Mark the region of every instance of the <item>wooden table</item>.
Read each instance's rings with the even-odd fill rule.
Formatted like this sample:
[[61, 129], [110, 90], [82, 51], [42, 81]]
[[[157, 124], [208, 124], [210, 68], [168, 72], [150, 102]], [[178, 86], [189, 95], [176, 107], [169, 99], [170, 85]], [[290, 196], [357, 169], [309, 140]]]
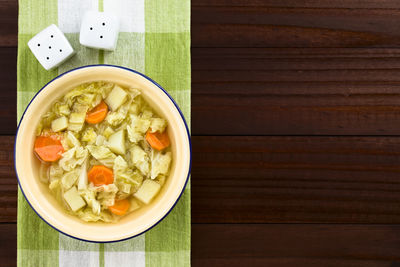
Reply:
[[[400, 0], [192, 0], [192, 124], [194, 160], [192, 174], [192, 266], [365, 266], [400, 266]], [[17, 0], [0, 0], [0, 80], [1, 84], [0, 135], [0, 266], [13, 266], [16, 262], [16, 244], [17, 184], [12, 162], [16, 115]]]

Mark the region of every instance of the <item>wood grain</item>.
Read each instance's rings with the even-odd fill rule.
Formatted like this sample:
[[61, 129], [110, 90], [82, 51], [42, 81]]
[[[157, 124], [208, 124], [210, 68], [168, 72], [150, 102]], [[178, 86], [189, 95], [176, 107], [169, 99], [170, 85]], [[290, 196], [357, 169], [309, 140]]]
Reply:
[[14, 159], [13, 154], [14, 136], [0, 136], [0, 222], [15, 222], [17, 214], [17, 181], [14, 168]]
[[192, 120], [193, 134], [200, 135], [396, 135], [400, 134], [400, 68], [400, 49], [301, 48], [297, 49], [269, 48], [238, 49], [233, 48], [206, 48], [202, 49], [192, 49]]
[[284, 225], [250, 225], [198, 225], [194, 224], [192, 228], [192, 266], [250, 266], [299, 267], [303, 266], [312, 267], [396, 267], [400, 266], [399, 254], [400, 226], [378, 225], [304, 225], [300, 224]]
[[16, 59], [17, 55], [17, 48], [4, 48], [3, 46], [0, 50], [0, 83], [1, 81], [0, 100], [1, 105], [0, 112], [0, 134], [5, 135], [11, 135], [15, 134], [17, 124], [16, 113], [17, 113], [16, 106], [16, 96], [17, 92], [16, 79], [16, 75], [17, 71], [16, 67], [17, 61]]
[[335, 8], [307, 7], [303, 8], [283, 7], [245, 6], [234, 6], [227, 4], [223, 6], [192, 6], [192, 47], [398, 47], [400, 43], [400, 34], [398, 30], [398, 17], [400, 13], [398, 9]]
[[7, 47], [16, 46], [18, 41], [17, 35], [18, 27], [18, 0], [0, 0], [0, 47]]
[[395, 9], [400, 8], [400, 3], [396, 0], [354, 0], [350, 1], [344, 0], [304, 0], [300, 1], [296, 0], [192, 0], [191, 3], [193, 7], [202, 6], [213, 7], [220, 6], [243, 7], [273, 7], [296, 8], [323, 8], [327, 9], [332, 8], [344, 8], [353, 9], [357, 8], [362, 9]]
[[254, 137], [193, 137], [192, 199], [192, 220], [197, 223], [244, 223], [265, 222], [288, 223], [300, 222], [313, 223], [400, 223], [400, 153], [400, 137]]
[[[193, 141], [192, 197], [192, 220], [196, 223], [291, 223], [295, 222], [314, 223], [400, 223], [400, 156], [400, 137], [230, 137], [194, 136]], [[13, 168], [12, 155], [13, 138], [2, 136], [0, 140], [0, 171], [1, 177], [0, 196], [0, 222], [16, 221], [16, 180]]]
[[16, 266], [17, 248], [17, 225], [15, 224], [0, 224], [0, 267], [9, 267]]

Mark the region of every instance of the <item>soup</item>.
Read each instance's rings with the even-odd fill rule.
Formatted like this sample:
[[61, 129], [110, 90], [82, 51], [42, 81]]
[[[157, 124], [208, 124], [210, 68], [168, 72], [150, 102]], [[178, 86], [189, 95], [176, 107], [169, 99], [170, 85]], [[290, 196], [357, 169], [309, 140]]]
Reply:
[[125, 88], [117, 84], [100, 81], [80, 85], [67, 93], [53, 104], [48, 112], [43, 115], [37, 129], [34, 150], [41, 164], [39, 176], [42, 182], [47, 183], [52, 193], [67, 212], [76, 216], [85, 221], [95, 221], [114, 222], [127, 214], [139, 209], [143, 206], [151, 203], [163, 186], [168, 176], [172, 158], [169, 138], [166, 130], [167, 122], [163, 117], [158, 116], [141, 95], [139, 88]]

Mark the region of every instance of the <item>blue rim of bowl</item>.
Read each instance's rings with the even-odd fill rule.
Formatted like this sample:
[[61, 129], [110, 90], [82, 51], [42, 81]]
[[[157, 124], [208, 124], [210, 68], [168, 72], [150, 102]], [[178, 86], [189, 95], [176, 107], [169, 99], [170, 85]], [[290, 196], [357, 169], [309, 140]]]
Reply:
[[[184, 192], [189, 179], [191, 173], [192, 157], [192, 149], [190, 132], [187, 123], [183, 114], [178, 105], [175, 101], [163, 87], [153, 80], [147, 76], [137, 71], [124, 67], [115, 65], [105, 64], [95, 64], [91, 65], [87, 65], [75, 68], [65, 72], [52, 79], [41, 88], [30, 101], [23, 113], [18, 124], [14, 144], [14, 167], [16, 174], [18, 182], [19, 187], [24, 197], [34, 212], [47, 224], [54, 229], [63, 234], [69, 237], [82, 241], [94, 243], [112, 243], [124, 241], [138, 236], [143, 234], [150, 230], [161, 222], [165, 218], [166, 218], [176, 205]], [[81, 69], [95, 67], [100, 67], [113, 67], [129, 71], [139, 75], [153, 83], [155, 85], [168, 96], [178, 111], [184, 123], [186, 129], [189, 145], [189, 150], [190, 154], [188, 174], [183, 188], [175, 202], [165, 215], [159, 220], [154, 224], [145, 230], [138, 234], [125, 238], [117, 240], [107, 241], [98, 241], [88, 240], [76, 237], [68, 234], [60, 230], [48, 222], [34, 209], [32, 205], [27, 198], [21, 186], [18, 174], [16, 167], [16, 140], [17, 142], [19, 128], [24, 116], [30, 105], [39, 94], [43, 90], [51, 83], [56, 80], [69, 73]]]

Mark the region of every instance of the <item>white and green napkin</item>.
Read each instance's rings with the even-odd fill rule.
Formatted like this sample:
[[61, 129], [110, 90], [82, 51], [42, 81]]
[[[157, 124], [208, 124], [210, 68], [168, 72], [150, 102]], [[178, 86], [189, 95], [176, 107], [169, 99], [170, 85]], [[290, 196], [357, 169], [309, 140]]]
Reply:
[[[19, 0], [18, 68], [17, 88], [18, 92], [18, 117], [19, 119], [30, 100], [40, 88], [57, 75], [79, 66], [102, 63], [119, 65], [134, 69], [147, 75], [163, 86], [177, 102], [189, 124], [190, 115], [190, 1], [185, 0], [39, 0]], [[31, 208], [19, 190], [18, 197], [18, 266], [52, 266], [114, 266], [118, 267], [129, 266], [190, 266], [190, 261], [190, 182], [174, 210], [157, 226], [144, 234], [126, 241], [102, 244], [79, 241], [61, 234], [42, 221]], [[79, 36], [80, 20], [87, 9], [112, 11], [120, 17], [120, 31], [117, 49], [113, 52], [105, 52], [84, 47], [79, 44]], [[34, 57], [27, 45], [29, 39], [44, 28], [54, 23], [64, 32], [77, 53], [76, 55], [57, 69], [50, 71], [44, 70]]]

